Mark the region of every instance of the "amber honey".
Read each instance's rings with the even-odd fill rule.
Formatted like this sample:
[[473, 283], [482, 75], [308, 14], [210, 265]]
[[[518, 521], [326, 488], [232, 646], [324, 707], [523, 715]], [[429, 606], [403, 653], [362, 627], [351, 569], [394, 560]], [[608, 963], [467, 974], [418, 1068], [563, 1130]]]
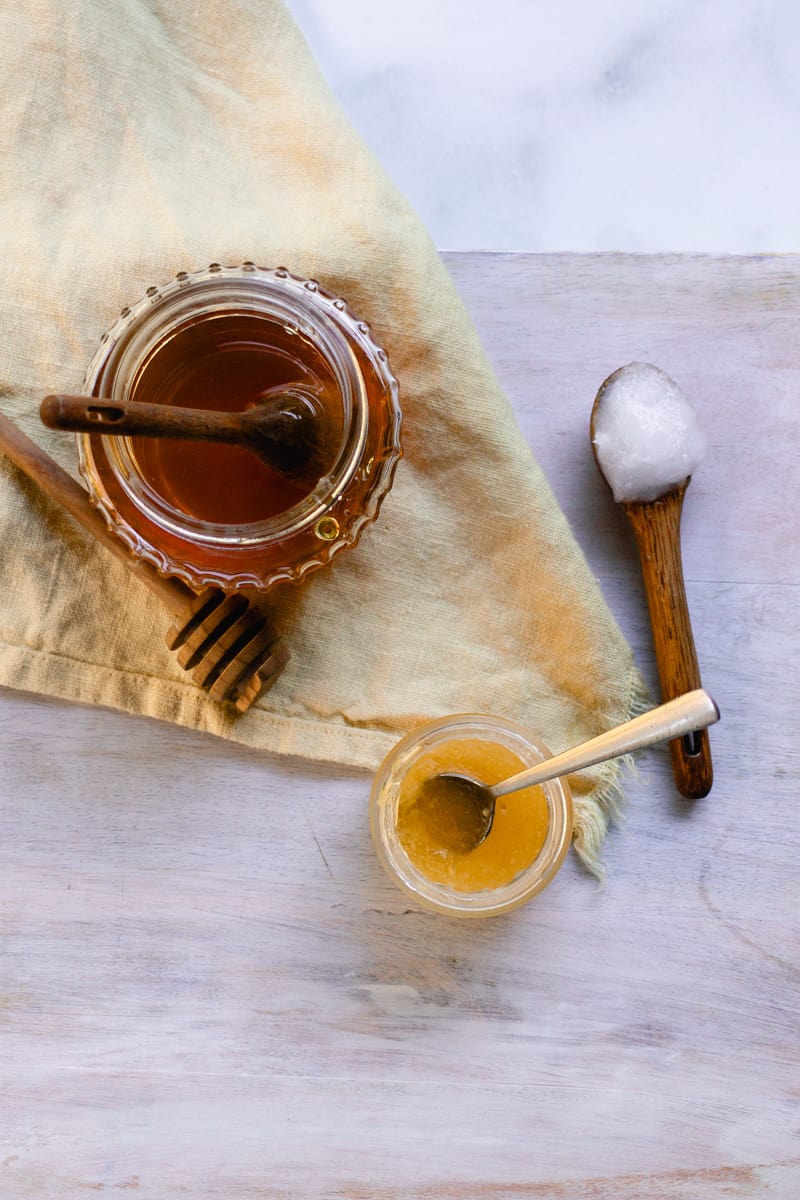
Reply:
[[[342, 411], [331, 369], [315, 346], [301, 333], [260, 317], [240, 312], [187, 323], [144, 364], [134, 388], [134, 398], [151, 403], [228, 412], [240, 412], [267, 402], [281, 386], [300, 385], [324, 399], [331, 449], [334, 454], [342, 435]], [[133, 453], [144, 481], [172, 505], [198, 520], [233, 525], [259, 522], [289, 510], [303, 499], [317, 479], [299, 483], [276, 471], [246, 447], [162, 438], [133, 438]]]

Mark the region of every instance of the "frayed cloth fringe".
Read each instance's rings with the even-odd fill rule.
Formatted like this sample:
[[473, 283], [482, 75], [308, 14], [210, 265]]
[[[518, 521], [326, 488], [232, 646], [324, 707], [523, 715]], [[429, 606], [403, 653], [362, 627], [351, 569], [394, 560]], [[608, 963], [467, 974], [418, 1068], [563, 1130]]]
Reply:
[[[603, 778], [591, 797], [574, 797], [574, 822], [573, 845], [575, 851], [585, 868], [602, 882], [605, 876], [605, 867], [600, 853], [611, 821], [620, 821], [625, 801], [627, 777], [638, 774], [632, 755], [624, 755], [605, 764]], [[636, 673], [632, 685], [628, 720], [652, 708], [652, 700], [640, 676]]]

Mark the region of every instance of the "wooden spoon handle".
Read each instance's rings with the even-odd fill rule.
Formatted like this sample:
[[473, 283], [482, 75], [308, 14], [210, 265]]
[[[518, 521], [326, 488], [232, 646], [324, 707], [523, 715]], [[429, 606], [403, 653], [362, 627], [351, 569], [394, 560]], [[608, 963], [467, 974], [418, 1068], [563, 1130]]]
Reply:
[[0, 449], [31, 479], [48, 495], [82, 525], [98, 541], [119, 559], [176, 613], [181, 612], [194, 593], [178, 580], [162, 578], [148, 563], [134, 557], [122, 541], [110, 531], [102, 515], [92, 504], [86, 491], [44, 451], [7, 418], [0, 413]]
[[[680, 518], [687, 481], [682, 486], [651, 502], [623, 504], [637, 540], [652, 629], [656, 659], [663, 699], [667, 701], [702, 686], [701, 678], [687, 604], [681, 556]], [[670, 742], [673, 773], [677, 787], [683, 796], [694, 799], [707, 795], [714, 781], [708, 733], [703, 730]]]
[[242, 425], [239, 414], [138, 402], [117, 401], [74, 395], [49, 395], [41, 402], [40, 416], [44, 424], [53, 429], [119, 436], [129, 435], [238, 443], [246, 441], [248, 436]]

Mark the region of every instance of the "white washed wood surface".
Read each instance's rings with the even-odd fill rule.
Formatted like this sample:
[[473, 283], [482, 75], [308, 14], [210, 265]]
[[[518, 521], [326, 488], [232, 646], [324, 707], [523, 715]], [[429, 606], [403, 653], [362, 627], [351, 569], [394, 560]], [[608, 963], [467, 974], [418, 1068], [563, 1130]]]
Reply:
[[724, 719], [711, 733], [717, 782], [709, 798], [692, 806], [675, 796], [665, 750], [649, 752], [630, 786], [626, 821], [607, 845], [608, 881], [601, 889], [571, 861], [547, 893], [506, 919], [466, 925], [416, 911], [383, 877], [367, 837], [368, 776], [278, 759], [168, 725], [5, 691], [0, 693], [0, 1196], [66, 1200], [94, 1193], [137, 1195], [144, 1200], [345, 1197], [480, 1200], [532, 1197], [638, 1200], [795, 1199], [800, 1196], [797, 913], [800, 888], [798, 797], [798, 462], [800, 458], [800, 260], [795, 259], [447, 255], [446, 259], [519, 419], [647, 676], [656, 679], [633, 539], [595, 473], [586, 435], [595, 389], [610, 371], [634, 358], [654, 361], [677, 379], [695, 402], [711, 441], [688, 492], [683, 525], [687, 589], [705, 682], [719, 699]]

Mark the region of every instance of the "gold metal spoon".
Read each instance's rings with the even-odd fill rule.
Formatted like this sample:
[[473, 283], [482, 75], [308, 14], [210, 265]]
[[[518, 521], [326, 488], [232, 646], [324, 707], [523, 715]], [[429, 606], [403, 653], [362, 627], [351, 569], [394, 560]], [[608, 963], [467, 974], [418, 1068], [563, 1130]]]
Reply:
[[677, 698], [571, 749], [567, 750], [492, 786], [482, 784], [468, 776], [452, 772], [441, 773], [424, 782], [416, 799], [420, 816], [434, 842], [454, 852], [467, 854], [484, 840], [492, 827], [496, 801], [503, 796], [660, 742], [680, 737], [705, 728], [719, 719], [719, 709], [709, 693], [699, 689]]

